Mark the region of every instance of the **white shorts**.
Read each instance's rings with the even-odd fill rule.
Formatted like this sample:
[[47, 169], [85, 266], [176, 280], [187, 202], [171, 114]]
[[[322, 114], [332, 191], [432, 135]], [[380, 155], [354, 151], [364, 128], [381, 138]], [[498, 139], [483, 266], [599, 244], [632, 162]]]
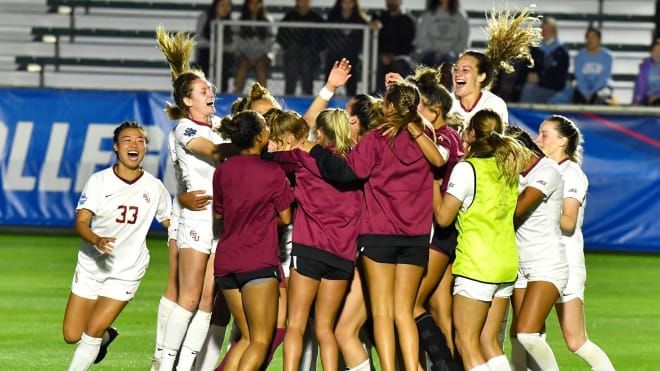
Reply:
[[140, 284], [142, 276], [135, 280], [124, 280], [110, 277], [102, 278], [97, 277], [92, 273], [88, 271], [78, 262], [72, 281], [71, 292], [78, 296], [92, 300], [96, 300], [100, 296], [122, 301], [130, 301], [134, 296]]
[[291, 258], [292, 244], [292, 234], [293, 228], [292, 223], [283, 227], [280, 227], [278, 232], [279, 240], [279, 247], [280, 251], [279, 258], [285, 277], [289, 277], [290, 275]]
[[565, 303], [577, 298], [584, 302], [584, 297], [586, 278], [586, 268], [584, 265], [580, 266], [575, 266], [569, 265], [569, 271], [568, 280], [565, 288], [562, 293], [558, 298], [557, 303]]
[[567, 265], [559, 265], [557, 266], [547, 266], [543, 267], [535, 266], [519, 266], [517, 280], [515, 281], [514, 288], [518, 289], [527, 288], [528, 282], [540, 281], [549, 282], [556, 286], [560, 294], [563, 293], [568, 281], [569, 270]]
[[177, 234], [177, 244], [179, 249], [186, 248], [191, 248], [205, 254], [210, 254], [215, 252], [216, 247], [213, 243], [213, 234], [212, 221], [191, 220], [183, 218], [181, 218], [179, 222]]
[[459, 295], [476, 300], [487, 302], [491, 302], [494, 297], [507, 298], [511, 296], [513, 291], [513, 283], [506, 283], [498, 284], [486, 283], [459, 276], [456, 276], [454, 282], [453, 295]]

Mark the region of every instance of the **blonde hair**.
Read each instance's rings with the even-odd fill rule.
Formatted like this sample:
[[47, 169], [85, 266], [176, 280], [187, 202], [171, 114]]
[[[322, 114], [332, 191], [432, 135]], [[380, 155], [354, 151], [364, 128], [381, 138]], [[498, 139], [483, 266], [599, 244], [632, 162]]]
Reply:
[[477, 112], [471, 119], [465, 130], [474, 136], [474, 140], [470, 145], [470, 149], [466, 154], [466, 158], [475, 157], [495, 157], [498, 167], [506, 178], [507, 183], [511, 185], [518, 183], [518, 175], [526, 169], [533, 156], [532, 152], [523, 146], [514, 138], [504, 135], [504, 124], [499, 114], [491, 110], [486, 109]]
[[291, 133], [297, 141], [308, 136], [308, 127], [305, 121], [300, 114], [294, 111], [290, 110], [283, 111], [279, 110], [269, 110], [267, 117], [267, 124], [270, 129], [270, 139], [277, 142], [282, 140], [287, 133]]
[[201, 70], [191, 69], [190, 62], [194, 49], [195, 43], [190, 34], [180, 31], [174, 34], [167, 33], [162, 26], [158, 26], [156, 33], [157, 41], [159, 47], [166, 59], [169, 65], [173, 84], [173, 96], [175, 104], [168, 104], [165, 110], [169, 118], [176, 121], [189, 115], [189, 108], [184, 104], [183, 99], [191, 96], [192, 90], [192, 83], [197, 80], [201, 79], [207, 82], [212, 89], [214, 87], [206, 79], [204, 74]]
[[251, 109], [252, 102], [260, 100], [266, 100], [272, 103], [273, 107], [276, 108], [282, 109], [281, 105], [268, 89], [263, 86], [258, 82], [254, 82], [247, 96], [239, 98], [232, 103], [231, 110], [233, 114], [246, 110]]
[[330, 143], [319, 143], [323, 145], [334, 145], [336, 154], [342, 157], [346, 157], [349, 151], [355, 144], [354, 140], [351, 137], [349, 119], [345, 110], [336, 108], [334, 109], [327, 109], [319, 113], [315, 122], [317, 130], [321, 131]]
[[533, 67], [534, 63], [529, 47], [540, 45], [542, 39], [540, 25], [540, 18], [531, 14], [531, 7], [527, 6], [521, 12], [514, 12], [508, 9], [491, 12], [487, 19], [488, 26], [487, 30], [489, 38], [487, 50], [483, 53], [473, 50], [469, 50], [461, 54], [461, 56], [468, 55], [478, 60], [477, 66], [478, 74], [485, 73], [486, 77], [482, 83], [482, 87], [489, 88], [493, 83], [498, 70], [502, 70], [508, 73], [514, 72], [513, 62], [517, 60], [526, 60], [529, 66]]

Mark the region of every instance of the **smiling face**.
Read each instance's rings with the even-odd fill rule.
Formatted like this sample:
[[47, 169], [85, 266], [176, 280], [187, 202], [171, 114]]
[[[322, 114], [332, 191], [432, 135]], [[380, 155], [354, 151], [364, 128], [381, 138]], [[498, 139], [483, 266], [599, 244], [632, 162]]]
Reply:
[[478, 62], [475, 57], [468, 55], [463, 55], [457, 62], [453, 71], [454, 95], [460, 99], [473, 95], [478, 95], [480, 92], [482, 87], [481, 85], [487, 74], [478, 72]]
[[192, 87], [190, 95], [182, 99], [184, 103], [188, 108], [190, 113], [190, 117], [194, 120], [204, 122], [208, 121], [209, 116], [213, 115], [216, 111], [214, 104], [215, 100], [215, 94], [210, 83], [203, 79], [198, 79], [192, 82]]
[[146, 136], [143, 130], [132, 127], [127, 127], [120, 132], [113, 146], [114, 150], [117, 155], [120, 166], [122, 166], [130, 170], [134, 170], [139, 169], [146, 153]]

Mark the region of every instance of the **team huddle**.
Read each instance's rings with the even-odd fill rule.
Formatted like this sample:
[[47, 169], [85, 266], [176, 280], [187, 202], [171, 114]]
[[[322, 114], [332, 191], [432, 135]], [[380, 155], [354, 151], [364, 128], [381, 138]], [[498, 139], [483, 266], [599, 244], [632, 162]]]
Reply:
[[[532, 60], [527, 48], [539, 39], [538, 20], [524, 11], [514, 15], [504, 12], [490, 18], [488, 50], [462, 52], [452, 71], [453, 93], [442, 86], [440, 68], [420, 66], [411, 77], [387, 73], [383, 97], [355, 94], [342, 109], [327, 109], [330, 98], [351, 78], [351, 63], [345, 59], [335, 62], [324, 87], [304, 114], [285, 109], [263, 86], [255, 82], [248, 96], [237, 99], [227, 117], [216, 117], [214, 89], [201, 72], [189, 68], [193, 42], [185, 33], [170, 34], [158, 29], [158, 43], [172, 71], [174, 103], [165, 108], [169, 118], [177, 121], [167, 140], [178, 184], [173, 202], [163, 184], [139, 167], [146, 153], [147, 136], [140, 125], [129, 121], [117, 126], [113, 138], [117, 164], [90, 177], [77, 206], [76, 228], [83, 240], [63, 325], [65, 341], [77, 344], [69, 370], [86, 370], [103, 359], [119, 332], [110, 326], [135, 293], [150, 260], [145, 237], [154, 218], [168, 228], [169, 268], [167, 287], [159, 304], [153, 370], [266, 370], [278, 346], [283, 343], [283, 365], [271, 365], [288, 371], [317, 369], [317, 353], [324, 370], [374, 370], [370, 347], [375, 346], [380, 370], [559, 370], [553, 352], [545, 341], [545, 321], [554, 306], [567, 346], [595, 370], [614, 370], [606, 354], [587, 338], [583, 307], [586, 272], [583, 251], [582, 227], [588, 181], [581, 169], [582, 138], [578, 127], [566, 117], [554, 114], [542, 122], [536, 139], [519, 127], [509, 125], [506, 103], [488, 90], [499, 69], [507, 69], [515, 59]], [[227, 353], [220, 352], [230, 319], [233, 324]], [[508, 328], [512, 351], [509, 360], [502, 349]]]

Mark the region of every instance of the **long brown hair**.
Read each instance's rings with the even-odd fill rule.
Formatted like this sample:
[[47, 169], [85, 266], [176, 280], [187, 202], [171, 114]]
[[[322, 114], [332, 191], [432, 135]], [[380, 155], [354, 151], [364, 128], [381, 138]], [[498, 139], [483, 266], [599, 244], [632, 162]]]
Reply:
[[393, 142], [395, 137], [410, 123], [416, 124], [419, 128], [424, 129], [423, 119], [417, 110], [420, 103], [421, 96], [417, 87], [409, 83], [403, 82], [391, 84], [388, 88], [383, 98], [383, 105], [391, 104], [394, 109], [384, 117], [385, 122], [382, 126], [383, 131], [390, 128], [393, 129], [389, 136], [390, 141]]

